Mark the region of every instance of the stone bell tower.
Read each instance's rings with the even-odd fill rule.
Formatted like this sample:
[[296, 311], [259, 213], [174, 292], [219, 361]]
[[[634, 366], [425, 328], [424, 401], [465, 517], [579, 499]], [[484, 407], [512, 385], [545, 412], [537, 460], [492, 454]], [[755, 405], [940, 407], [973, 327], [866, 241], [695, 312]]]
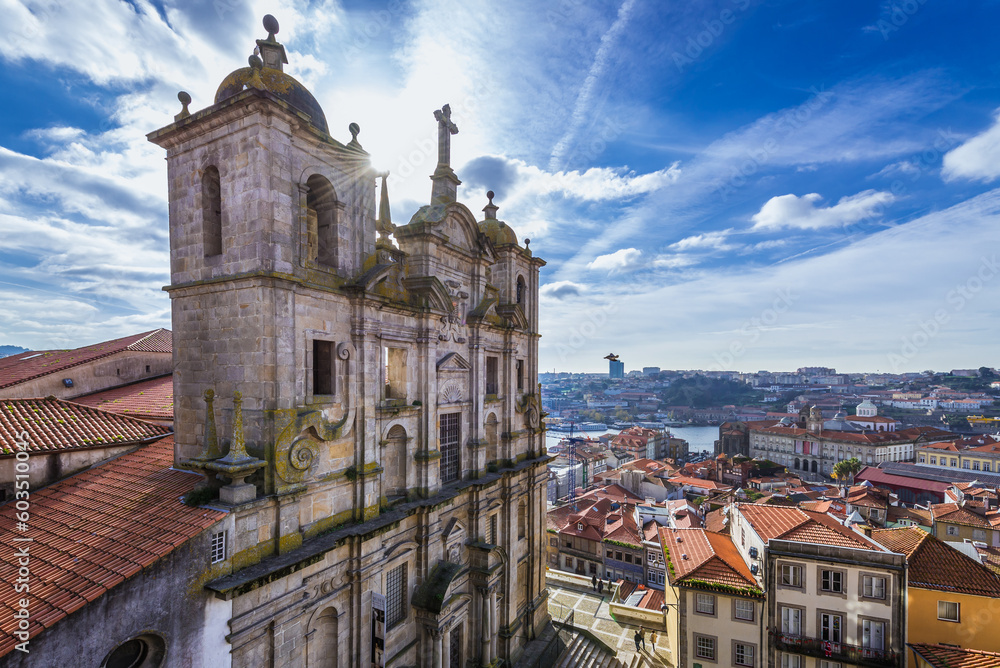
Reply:
[[[251, 457], [268, 460], [267, 446], [275, 441], [277, 412], [295, 407], [309, 394], [338, 395], [334, 389], [305, 387], [308, 380], [294, 371], [309, 365], [302, 341], [294, 341], [293, 316], [297, 294], [304, 284], [333, 290], [358, 273], [375, 246], [375, 174], [358, 139], [359, 127], [351, 123], [351, 139], [344, 143], [330, 136], [324, 112], [310, 91], [283, 70], [287, 60], [284, 47], [276, 40], [277, 20], [265, 18], [266, 39], [259, 39], [246, 67], [235, 70], [221, 82], [211, 106], [193, 113], [188, 110], [191, 97], [181, 92], [182, 109], [172, 124], [148, 135], [149, 140], [167, 150], [171, 278], [170, 287], [175, 347], [175, 411], [177, 464], [190, 464], [222, 454], [233, 437], [234, 392], [241, 391], [246, 449]], [[270, 473], [255, 482], [267, 492], [276, 486]], [[347, 317], [345, 313], [316, 314], [321, 321]], [[329, 401], [327, 408], [344, 411], [343, 401]], [[214, 391], [214, 405], [204, 397], [206, 390]], [[337, 385], [336, 371], [326, 384]]]

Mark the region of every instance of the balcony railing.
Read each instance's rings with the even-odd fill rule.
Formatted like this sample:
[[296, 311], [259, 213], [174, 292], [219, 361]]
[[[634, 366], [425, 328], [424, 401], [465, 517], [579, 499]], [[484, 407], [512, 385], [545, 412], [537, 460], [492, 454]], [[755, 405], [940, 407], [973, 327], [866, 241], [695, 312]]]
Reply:
[[800, 635], [783, 634], [780, 629], [772, 627], [769, 632], [774, 646], [781, 651], [790, 652], [845, 663], [881, 668], [900, 665], [900, 655], [890, 650], [885, 650], [842, 643], [837, 643]]

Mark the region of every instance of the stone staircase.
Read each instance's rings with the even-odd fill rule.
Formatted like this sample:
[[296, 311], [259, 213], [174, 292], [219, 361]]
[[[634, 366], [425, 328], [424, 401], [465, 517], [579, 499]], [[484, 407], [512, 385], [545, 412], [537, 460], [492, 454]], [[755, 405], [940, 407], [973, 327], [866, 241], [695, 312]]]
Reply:
[[641, 656], [635, 655], [629, 663], [625, 663], [618, 659], [608, 647], [580, 633], [576, 633], [572, 641], [559, 657], [553, 668], [640, 668], [644, 664]]

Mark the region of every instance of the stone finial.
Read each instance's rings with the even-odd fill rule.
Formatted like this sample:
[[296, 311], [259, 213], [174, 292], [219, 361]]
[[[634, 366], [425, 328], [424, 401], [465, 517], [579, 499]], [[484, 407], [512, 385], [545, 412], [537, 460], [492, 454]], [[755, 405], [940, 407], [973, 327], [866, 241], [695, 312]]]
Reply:
[[206, 408], [203, 444], [203, 453], [200, 459], [209, 461], [219, 459], [222, 455], [218, 440], [214, 406], [214, 390], [208, 388], [204, 393]]
[[484, 207], [485, 217], [488, 220], [496, 220], [496, 214], [499, 208], [498, 206], [494, 204], [493, 199], [495, 195], [494, 191], [491, 190], [486, 193], [488, 198], [488, 204]]
[[242, 410], [242, 393], [237, 390], [234, 395], [233, 434], [229, 451], [225, 457], [205, 463], [204, 468], [230, 478], [231, 482], [220, 489], [220, 500], [235, 505], [252, 501], [256, 496], [256, 487], [243, 481], [267, 463], [249, 455], [246, 451]]
[[246, 84], [249, 88], [250, 87], [262, 90], [266, 89], [260, 75], [263, 67], [263, 62], [259, 56], [253, 53], [248, 59], [248, 63], [251, 69], [251, 75]]
[[360, 127], [357, 123], [351, 122], [348, 129], [352, 137], [352, 138], [348, 145], [354, 147], [361, 148], [361, 144], [359, 143], [357, 138], [360, 132]]
[[380, 240], [384, 240], [394, 232], [394, 225], [392, 224], [389, 200], [387, 188], [387, 182], [388, 172], [381, 173], [381, 185], [380, 202], [378, 218], [376, 224], [376, 229], [380, 236]]
[[529, 246], [530, 244], [530, 240], [529, 238], [525, 238], [524, 241], [525, 248], [526, 250], [530, 250]]
[[263, 26], [268, 33], [267, 41], [275, 41], [274, 37], [279, 31], [279, 24], [277, 20], [273, 15], [268, 14], [263, 17]]
[[276, 41], [275, 36], [279, 30], [279, 25], [277, 19], [273, 16], [269, 14], [263, 18], [263, 24], [264, 28], [268, 33], [268, 37], [263, 40], [256, 40], [260, 54], [263, 59], [263, 66], [269, 68], [283, 71], [283, 65], [288, 63], [287, 56], [283, 45]]
[[182, 103], [182, 110], [174, 116], [174, 120], [177, 121], [190, 116], [189, 105], [192, 100], [191, 96], [185, 91], [180, 91], [177, 95], [178, 100]]

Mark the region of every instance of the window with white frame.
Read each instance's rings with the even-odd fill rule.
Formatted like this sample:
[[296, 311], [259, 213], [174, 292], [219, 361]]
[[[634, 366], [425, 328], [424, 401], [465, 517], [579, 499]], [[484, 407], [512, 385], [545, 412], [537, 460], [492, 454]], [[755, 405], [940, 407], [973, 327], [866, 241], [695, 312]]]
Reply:
[[957, 526], [951, 525], [947, 527], [947, 535], [952, 536], [957, 536], [959, 535], [959, 531]]
[[717, 650], [716, 638], [707, 636], [696, 635], [696, 642], [695, 653], [698, 658], [714, 661], [716, 660]]
[[701, 614], [715, 615], [716, 596], [709, 594], [698, 593], [696, 596], [696, 611]]
[[960, 622], [960, 608], [958, 602], [942, 601], [938, 601], [937, 607], [938, 611], [937, 615], [939, 620], [954, 622]]
[[841, 663], [832, 661], [825, 660], [821, 660], [819, 664], [819, 668], [843, 668]]
[[864, 619], [862, 623], [862, 647], [874, 650], [885, 650], [885, 624], [881, 621]]
[[843, 593], [843, 571], [822, 570], [821, 575], [821, 590], [826, 592], [839, 593]]
[[734, 608], [734, 617], [739, 620], [750, 621], [754, 621], [755, 606], [754, 602], [750, 600], [740, 599], [735, 599]]
[[820, 618], [820, 625], [821, 639], [826, 642], [838, 643], [842, 643], [842, 616], [829, 613], [821, 613]]
[[781, 564], [781, 583], [783, 586], [802, 588], [802, 570], [801, 566], [789, 564]]
[[863, 589], [862, 593], [865, 598], [885, 599], [886, 595], [885, 588], [886, 581], [884, 577], [869, 575], [864, 575], [862, 579], [863, 585]]
[[785, 607], [781, 607], [781, 625], [782, 633], [786, 635], [797, 636], [801, 635], [801, 610], [797, 608]]
[[407, 564], [403, 563], [389, 571], [386, 576], [386, 627], [391, 628], [405, 619], [407, 590]]
[[211, 540], [211, 563], [213, 564], [221, 562], [226, 559], [226, 531], [213, 533]]
[[781, 668], [803, 668], [802, 656], [793, 654], [782, 653], [781, 658]]
[[986, 534], [985, 530], [979, 529], [973, 529], [973, 540], [980, 541], [986, 541]]
[[754, 666], [754, 652], [755, 648], [753, 645], [744, 643], [736, 642], [734, 645], [734, 664], [740, 666]]

